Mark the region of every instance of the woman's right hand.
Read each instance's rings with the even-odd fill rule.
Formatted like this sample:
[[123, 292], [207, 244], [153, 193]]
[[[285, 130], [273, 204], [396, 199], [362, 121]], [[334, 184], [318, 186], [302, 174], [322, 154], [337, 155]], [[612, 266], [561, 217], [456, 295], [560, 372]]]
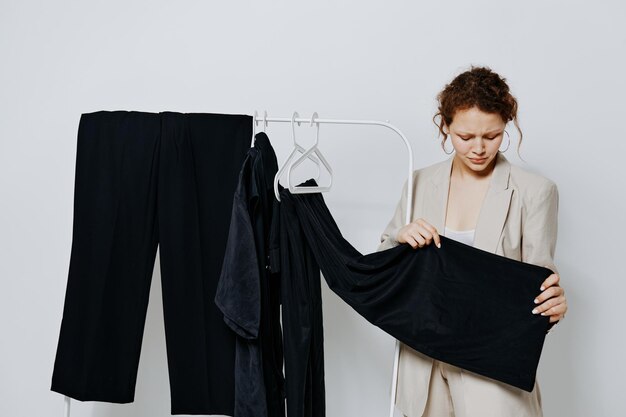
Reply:
[[434, 241], [437, 247], [441, 247], [440, 237], [435, 227], [431, 225], [422, 218], [419, 218], [404, 226], [397, 232], [396, 240], [400, 243], [408, 243], [415, 249], [424, 247]]

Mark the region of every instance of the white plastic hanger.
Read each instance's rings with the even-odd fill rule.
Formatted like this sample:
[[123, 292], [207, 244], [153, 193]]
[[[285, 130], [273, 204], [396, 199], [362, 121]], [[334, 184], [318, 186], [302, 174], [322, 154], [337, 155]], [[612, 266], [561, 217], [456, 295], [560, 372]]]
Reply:
[[263, 131], [265, 132], [267, 129], [268, 124], [267, 115], [268, 115], [266, 110], [264, 110], [263, 123]]
[[[292, 136], [294, 144], [294, 148], [289, 156], [286, 161], [277, 173], [274, 178], [274, 189], [275, 195], [277, 200], [280, 201], [280, 197], [278, 187], [279, 179], [286, 169], [290, 167], [290, 163], [297, 155], [297, 153], [303, 154], [303, 155], [307, 153], [307, 150], [298, 144], [296, 140], [295, 129], [295, 119], [299, 117], [298, 112], [294, 112], [291, 118], [292, 132]], [[306, 158], [311, 159], [319, 168], [320, 164], [319, 161], [315, 155], [310, 153], [306, 155]], [[310, 190], [314, 187], [305, 187]], [[319, 178], [319, 169], [318, 171], [318, 180]], [[300, 123], [298, 120], [298, 126]], [[319, 124], [318, 127], [319, 130]]]
[[[287, 183], [292, 194], [300, 194], [304, 193], [329, 191], [332, 185], [333, 173], [330, 165], [321, 152], [318, 147], [319, 143], [319, 123], [316, 123], [316, 134], [315, 143], [295, 161], [288, 166], [287, 173]], [[330, 180], [328, 185], [324, 186], [304, 186], [300, 187], [291, 183], [291, 175], [294, 169], [312, 155], [316, 155], [330, 174]], [[318, 116], [317, 112], [314, 112], [311, 118], [310, 126], [313, 126], [314, 119], [319, 117]], [[318, 174], [318, 180], [319, 178], [319, 172]]]

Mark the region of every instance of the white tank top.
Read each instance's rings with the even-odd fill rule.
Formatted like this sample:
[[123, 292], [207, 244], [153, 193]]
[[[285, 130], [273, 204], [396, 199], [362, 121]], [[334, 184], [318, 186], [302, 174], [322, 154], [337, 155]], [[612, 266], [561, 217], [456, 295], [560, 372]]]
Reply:
[[473, 247], [475, 229], [460, 231], [455, 230], [451, 229], [446, 226], [444, 236], [458, 241]]

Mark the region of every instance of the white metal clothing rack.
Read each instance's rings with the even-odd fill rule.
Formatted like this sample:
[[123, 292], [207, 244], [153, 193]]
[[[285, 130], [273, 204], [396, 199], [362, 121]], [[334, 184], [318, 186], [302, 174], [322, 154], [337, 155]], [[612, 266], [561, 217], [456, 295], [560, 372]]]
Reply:
[[[407, 204], [406, 211], [405, 224], [411, 222], [413, 182], [413, 154], [411, 145], [404, 134], [397, 128], [387, 121], [367, 120], [335, 119], [329, 119], [317, 118], [316, 112], [311, 119], [297, 117], [297, 112], [290, 118], [267, 117], [267, 111], [261, 118], [255, 110], [253, 118], [253, 132], [261, 121], [266, 129], [269, 122], [275, 122], [296, 123], [299, 125], [304, 122], [316, 123], [318, 128], [320, 124], [374, 125], [382, 126], [392, 130], [401, 138], [407, 149], [408, 163]], [[394, 357], [389, 416], [393, 417], [395, 406], [395, 400], [397, 385], [398, 364], [399, 358], [399, 341], [396, 339]], [[303, 157], [308, 157], [317, 163], [317, 159], [309, 152], [318, 146], [318, 141], [307, 151], [297, 144], [294, 137], [294, 147], [298, 149], [303, 155]], [[70, 397], [65, 396], [64, 403], [64, 417], [70, 417], [70, 409], [71, 401]], [[301, 189], [297, 189], [299, 193], [306, 192]], [[289, 157], [288, 162], [295, 163]]]
[[[331, 124], [366, 125], [377, 125], [386, 127], [394, 131], [403, 141], [406, 147], [408, 156], [407, 205], [406, 209], [405, 224], [411, 222], [412, 204], [413, 178], [413, 154], [411, 145], [404, 134], [397, 128], [388, 122], [373, 120], [328, 119], [319, 119], [316, 112], [310, 119], [296, 117], [298, 116], [295, 112], [291, 118], [285, 118], [267, 117], [267, 111], [261, 118], [255, 110], [253, 118], [253, 127], [255, 132], [258, 122], [262, 122], [266, 129], [268, 122], [282, 122], [293, 123], [309, 122], [318, 124], [318, 130], [320, 123]], [[394, 357], [392, 381], [390, 399], [389, 417], [393, 417], [395, 408], [395, 399], [396, 395], [399, 354], [399, 341], [396, 339]], [[291, 165], [299, 164], [305, 157], [310, 157], [312, 151], [318, 148], [319, 135], [314, 145], [307, 151], [303, 152], [302, 147], [295, 142], [295, 132], [294, 134], [294, 150], [288, 159], [285, 165], [291, 162]], [[312, 189], [313, 187], [294, 188], [288, 178], [288, 186], [292, 192], [307, 193], [306, 189], [311, 189], [310, 193], [318, 190], [327, 191], [329, 187]], [[296, 150], [300, 150], [302, 156], [295, 162], [292, 161], [292, 156]], [[275, 183], [276, 183], [280, 174], [285, 167], [283, 167], [276, 176]], [[289, 176], [291, 166], [286, 169]]]

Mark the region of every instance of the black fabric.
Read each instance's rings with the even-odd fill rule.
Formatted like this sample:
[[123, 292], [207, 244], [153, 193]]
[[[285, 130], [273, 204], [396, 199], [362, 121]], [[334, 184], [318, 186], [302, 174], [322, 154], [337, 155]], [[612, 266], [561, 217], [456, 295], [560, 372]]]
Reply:
[[322, 301], [321, 296], [320, 268], [307, 243], [313, 236], [306, 236], [299, 224], [298, 217], [293, 204], [283, 202], [284, 191], [282, 185], [278, 184], [281, 200], [272, 224], [270, 265], [273, 271], [280, 270], [281, 280], [282, 320], [284, 344], [284, 359], [287, 411], [287, 417], [324, 417], [326, 412], [325, 407], [325, 392]]
[[249, 150], [240, 172], [238, 185], [234, 195], [229, 235], [215, 302], [224, 314], [224, 320], [237, 335], [235, 370], [235, 417], [283, 417], [285, 413], [282, 340], [280, 321], [280, 277], [269, 269], [269, 240], [273, 209], [277, 202], [274, 195], [273, 180], [278, 170], [276, 156], [267, 136], [263, 131], [255, 135], [254, 147]]
[[[532, 314], [533, 302], [541, 284], [553, 272], [547, 268], [510, 259], [441, 236], [441, 249], [432, 244], [417, 250], [406, 244], [365, 255], [359, 252], [343, 238], [320, 193], [294, 194], [281, 187], [280, 221], [282, 265], [291, 268], [282, 270], [283, 282], [292, 282], [292, 304], [303, 303], [300, 307], [302, 328], [310, 328], [311, 318], [321, 314], [319, 292], [309, 290], [318, 286], [318, 263], [329, 287], [368, 321], [417, 351], [436, 359], [531, 392], [534, 386], [537, 369], [550, 317]], [[321, 366], [321, 354], [301, 349], [297, 358], [300, 364], [316, 368]], [[317, 185], [312, 179], [300, 185], [305, 186]], [[321, 351], [321, 341], [313, 345]], [[287, 372], [287, 384], [291, 383]]]
[[235, 338], [213, 301], [224, 254], [233, 197], [239, 172], [252, 136], [252, 116], [202, 113], [100, 111], [81, 115], [78, 131], [74, 199], [73, 237], [65, 301], [52, 379], [51, 389], [78, 400], [126, 403], [133, 401], [149, 293], [156, 252], [159, 245], [167, 355], [170, 384], [172, 414], [232, 414], [234, 406], [234, 368]]

